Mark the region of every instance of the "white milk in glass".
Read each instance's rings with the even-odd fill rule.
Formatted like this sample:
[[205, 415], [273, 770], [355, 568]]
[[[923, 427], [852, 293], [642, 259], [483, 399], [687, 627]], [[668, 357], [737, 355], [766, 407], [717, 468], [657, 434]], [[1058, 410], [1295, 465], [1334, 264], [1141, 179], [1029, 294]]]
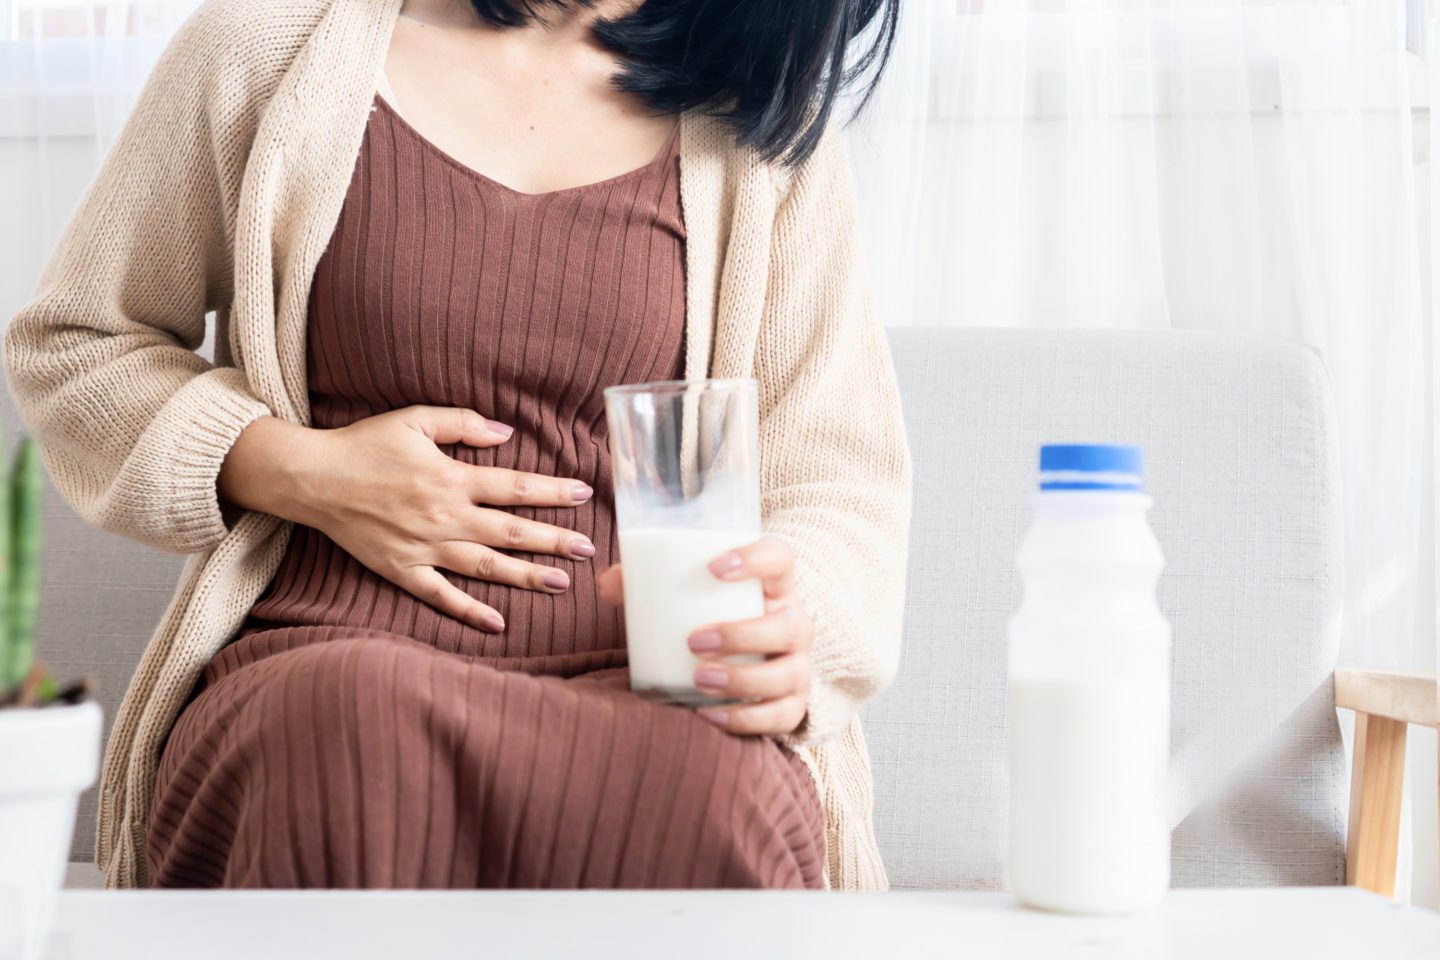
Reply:
[[[753, 379], [714, 379], [615, 386], [604, 390], [612, 456], [620, 559], [623, 571], [626, 634], [632, 690], [650, 699], [693, 706], [724, 701], [698, 691], [693, 681], [702, 661], [690, 652], [688, 637], [702, 626], [753, 619], [764, 614], [764, 594], [759, 579], [721, 580], [708, 569], [710, 563], [728, 552], [754, 543], [761, 535], [758, 435], [758, 386]], [[726, 662], [755, 662], [762, 657], [729, 657]]]
[[[687, 639], [695, 629], [706, 624], [752, 619], [764, 613], [764, 596], [758, 580], [722, 581], [709, 571], [708, 564], [726, 551], [755, 542], [759, 533], [723, 530], [643, 528], [620, 531], [619, 540], [624, 576], [625, 616], [632, 687], [672, 701], [704, 702], [693, 688], [694, 674], [701, 661], [690, 652]], [[742, 662], [759, 658], [736, 658], [728, 662]]]
[[1011, 799], [1009, 883], [1022, 904], [1069, 913], [1118, 914], [1140, 912], [1159, 903], [1168, 888], [1170, 840], [1168, 790], [1170, 711], [1170, 628], [1155, 599], [1164, 557], [1145, 517], [1151, 501], [1141, 491], [1140, 450], [1113, 446], [1051, 446], [1041, 450], [1041, 486], [1032, 523], [1021, 544], [1017, 565], [1023, 584], [1023, 600], [1010, 623], [1007, 729]]

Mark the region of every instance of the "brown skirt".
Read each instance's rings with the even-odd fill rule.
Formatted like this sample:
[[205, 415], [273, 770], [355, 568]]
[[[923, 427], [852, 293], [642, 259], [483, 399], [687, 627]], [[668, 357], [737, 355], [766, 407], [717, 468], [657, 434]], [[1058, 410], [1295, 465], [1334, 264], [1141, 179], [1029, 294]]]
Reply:
[[567, 678], [496, 669], [492, 661], [446, 653], [394, 633], [333, 627], [287, 627], [246, 634], [215, 657], [163, 750], [150, 827], [149, 868], [155, 886], [434, 888], [814, 888], [823, 884], [823, 816], [804, 763], [771, 739], [730, 736], [684, 709], [650, 704], [631, 694], [623, 667]]

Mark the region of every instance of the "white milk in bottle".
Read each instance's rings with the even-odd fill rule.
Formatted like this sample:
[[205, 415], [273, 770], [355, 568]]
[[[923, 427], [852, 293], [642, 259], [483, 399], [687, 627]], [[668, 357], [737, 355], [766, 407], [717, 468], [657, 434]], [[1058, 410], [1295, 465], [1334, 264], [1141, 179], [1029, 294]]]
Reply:
[[1009, 881], [1019, 900], [1028, 906], [1071, 913], [1112, 914], [1140, 912], [1159, 903], [1168, 887], [1170, 838], [1167, 796], [1170, 714], [1170, 627], [1156, 603], [1156, 585], [1163, 566], [1162, 553], [1145, 517], [1151, 501], [1142, 491], [1140, 450], [1131, 446], [1044, 446], [1034, 519], [1021, 544], [1017, 561], [1024, 596], [1009, 628], [1008, 738], [1011, 791]]

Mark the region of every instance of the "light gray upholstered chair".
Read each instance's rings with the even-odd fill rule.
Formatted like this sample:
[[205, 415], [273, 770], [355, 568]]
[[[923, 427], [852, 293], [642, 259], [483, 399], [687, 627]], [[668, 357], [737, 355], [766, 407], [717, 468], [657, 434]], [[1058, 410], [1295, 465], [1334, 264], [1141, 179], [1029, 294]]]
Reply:
[[[1116, 440], [1144, 445], [1155, 527], [1167, 555], [1160, 600], [1175, 626], [1174, 746], [1178, 789], [1173, 871], [1177, 884], [1338, 884], [1345, 879], [1346, 774], [1331, 685], [1342, 572], [1335, 426], [1324, 371], [1305, 349], [1275, 341], [1220, 334], [913, 329], [894, 331], [892, 342], [917, 474], [905, 646], [900, 678], [866, 713], [877, 791], [875, 819], [895, 887], [985, 888], [1002, 884], [1006, 805], [1004, 754], [1005, 621], [1016, 600], [1012, 561], [1034, 488], [1037, 447], [1045, 441]], [[110, 720], [149, 633], [162, 614], [184, 562], [84, 526], [52, 490], [48, 501], [40, 651], [58, 675], [95, 677]], [[94, 791], [82, 801], [72, 859], [89, 862], [94, 838]], [[1, 413], [12, 438], [18, 426], [7, 394]]]

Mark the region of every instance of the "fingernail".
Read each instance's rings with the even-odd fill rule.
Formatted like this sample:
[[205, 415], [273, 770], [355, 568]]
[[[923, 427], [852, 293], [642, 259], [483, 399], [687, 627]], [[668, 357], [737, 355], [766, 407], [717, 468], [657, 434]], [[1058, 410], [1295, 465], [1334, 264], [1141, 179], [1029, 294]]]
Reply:
[[719, 649], [722, 644], [722, 639], [719, 633], [714, 631], [704, 631], [690, 636], [688, 640], [688, 644], [691, 650], [697, 652], [713, 651]]
[[724, 726], [728, 724], [729, 716], [729, 712], [722, 710], [701, 708], [696, 711], [700, 717], [718, 726]]
[[592, 497], [594, 492], [592, 488], [585, 484], [581, 483], [572, 487], [571, 492], [572, 498], [578, 502], [587, 500]]
[[507, 438], [513, 434], [514, 428], [508, 425], [492, 420], [487, 420], [486, 423], [488, 428], [494, 433]]
[[557, 570], [552, 570], [543, 576], [542, 581], [546, 587], [556, 590], [564, 590], [569, 584], [569, 578], [564, 572]]
[[727, 686], [729, 681], [728, 671], [714, 667], [702, 667], [695, 672], [694, 682], [697, 687], [714, 688], [722, 688]]
[[594, 545], [587, 541], [579, 540], [572, 542], [569, 547], [569, 551], [572, 556], [577, 558], [586, 559], [593, 557], [596, 553]]
[[505, 625], [503, 619], [494, 613], [483, 615], [481, 620], [481, 624], [484, 629], [497, 633], [503, 631]]
[[742, 564], [742, 559], [737, 553], [731, 552], [716, 558], [707, 566], [714, 575], [723, 577], [738, 571]]

